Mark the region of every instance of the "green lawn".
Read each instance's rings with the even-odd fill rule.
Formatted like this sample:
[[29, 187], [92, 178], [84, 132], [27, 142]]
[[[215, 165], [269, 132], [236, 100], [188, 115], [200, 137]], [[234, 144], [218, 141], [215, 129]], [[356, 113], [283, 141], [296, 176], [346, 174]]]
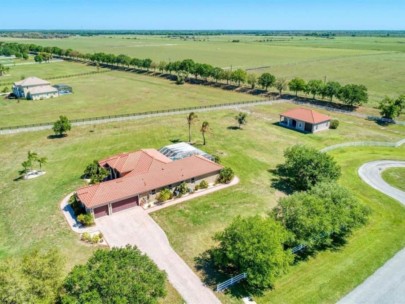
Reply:
[[[200, 106], [258, 99], [254, 96], [207, 87], [187, 84], [180, 86], [171, 81], [157, 77], [145, 76], [128, 72], [112, 71], [107, 73], [94, 74], [57, 80], [53, 80], [52, 83], [65, 83], [73, 87], [74, 94], [61, 96], [57, 98], [36, 101], [26, 100], [21, 101], [0, 99], [0, 127], [54, 121], [61, 115], [65, 115], [72, 119], [151, 111], [196, 106]], [[53, 63], [43, 66], [47, 69], [37, 76], [46, 78], [46, 72], [56, 76], [63, 75], [63, 68], [59, 70], [50, 69], [54, 67], [68, 67], [67, 73], [76, 73], [92, 71], [96, 68], [76, 63]]]
[[[94, 159], [100, 159], [120, 152], [152, 147], [158, 148], [169, 143], [171, 139], [186, 139], [188, 131], [184, 115], [178, 115], [130, 122], [73, 128], [68, 137], [60, 139], [48, 139], [49, 131], [45, 131], [1, 136], [0, 155], [0, 164], [2, 171], [0, 178], [0, 214], [4, 214], [0, 221], [0, 257], [19, 256], [32, 249], [58, 247], [68, 259], [68, 267], [86, 261], [94, 248], [80, 242], [77, 235], [69, 230], [57, 205], [63, 197], [83, 184], [80, 177], [86, 165]], [[220, 156], [224, 165], [232, 166], [242, 181], [235, 187], [173, 207], [152, 214], [165, 231], [175, 249], [189, 265], [194, 266], [194, 258], [213, 245], [211, 237], [215, 232], [221, 230], [237, 215], [264, 214], [272, 208], [281, 194], [271, 187], [271, 175], [267, 171], [282, 161], [282, 153], [285, 148], [296, 143], [308, 144], [318, 148], [346, 141], [366, 140], [396, 141], [405, 136], [405, 128], [397, 125], [382, 127], [375, 123], [349, 116], [335, 115], [341, 122], [340, 128], [313, 135], [300, 133], [277, 126], [278, 113], [293, 107], [290, 103], [249, 108], [248, 125], [242, 131], [227, 129], [235, 124], [235, 110], [199, 113], [199, 124], [193, 127], [194, 140], [201, 143], [198, 125], [205, 120], [209, 121], [212, 129], [207, 136], [208, 145], [202, 149]], [[45, 167], [47, 174], [37, 179], [28, 181], [13, 181], [29, 149], [49, 158], [49, 163]], [[356, 153], [364, 152], [365, 157], [384, 157], [381, 151], [389, 153], [391, 158], [399, 157], [405, 149], [362, 149], [338, 150], [333, 152], [342, 164], [346, 161], [358, 166]], [[399, 248], [404, 237], [394, 229], [388, 233], [393, 237], [381, 238], [382, 246], [386, 246], [385, 258]], [[336, 297], [349, 290], [348, 286], [353, 286], [361, 276], [352, 277], [344, 276], [354, 282], [343, 284], [335, 289]], [[276, 293], [266, 295], [272, 297], [297, 287], [292, 285], [281, 285], [288, 276], [280, 280]], [[341, 183], [348, 184], [356, 175], [354, 167], [348, 167]], [[400, 218], [401, 212], [397, 210], [385, 224], [397, 223], [397, 229], [402, 229]], [[384, 213], [380, 218], [373, 218], [367, 229], [374, 231], [374, 221], [381, 222], [387, 218]], [[230, 296], [220, 298], [226, 302], [235, 302]], [[330, 283], [337, 279], [331, 271]], [[377, 195], [381, 204], [385, 202], [382, 197]], [[364, 197], [367, 203], [375, 198]], [[371, 267], [363, 271], [363, 276], [369, 272]], [[398, 242], [391, 242], [394, 237], [398, 237]], [[321, 299], [331, 299], [330, 294]], [[385, 212], [391, 212], [391, 204]], [[350, 185], [353, 189], [360, 183]], [[370, 237], [371, 246], [376, 246]], [[344, 264], [341, 271], [347, 271]], [[320, 270], [314, 267], [313, 273]], [[314, 281], [313, 289], [318, 283]], [[354, 239], [350, 244], [356, 244]], [[379, 215], [378, 209], [374, 214]]]
[[[258, 73], [269, 71], [280, 77], [290, 78], [298, 76], [308, 79], [324, 79], [340, 81], [344, 84], [352, 82], [365, 84], [369, 88], [370, 94], [370, 104], [375, 105], [380, 99], [386, 95], [394, 96], [405, 93], [402, 83], [405, 76], [405, 37], [338, 37], [334, 39], [328, 39], [311, 37], [231, 36], [221, 36], [199, 37], [201, 41], [173, 39], [160, 36], [132, 36], [126, 37], [116, 36], [74, 37], [63, 39], [42, 40], [36, 39], [17, 39], [5, 38], [0, 40], [15, 41], [40, 44], [46, 46], [58, 46], [64, 48], [72, 48], [87, 53], [95, 50], [119, 54], [123, 53], [132, 56], [142, 58], [148, 57], [156, 61], [164, 60], [169, 61], [191, 58], [197, 61], [208, 63], [222, 67], [228, 67], [249, 69], [260, 68], [250, 71]], [[241, 43], [231, 43], [235, 39], [239, 39]], [[266, 38], [267, 42], [258, 42]]]
[[382, 174], [383, 179], [390, 184], [395, 187], [403, 191], [405, 191], [405, 168], [389, 168], [391, 169], [384, 170]]

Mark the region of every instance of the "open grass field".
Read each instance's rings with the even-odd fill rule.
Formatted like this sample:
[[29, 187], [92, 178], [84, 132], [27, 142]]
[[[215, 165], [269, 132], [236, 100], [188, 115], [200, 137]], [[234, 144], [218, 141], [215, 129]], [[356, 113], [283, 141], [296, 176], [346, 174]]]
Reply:
[[382, 174], [383, 179], [388, 183], [393, 186], [403, 191], [405, 191], [405, 168], [389, 168], [391, 169], [384, 170]]
[[[261, 73], [268, 71], [279, 77], [285, 77], [290, 79], [297, 76], [307, 79], [323, 79], [340, 81], [344, 84], [349, 83], [360, 83], [366, 85], [369, 89], [371, 106], [375, 105], [385, 95], [394, 96], [405, 93], [403, 82], [405, 78], [405, 37], [339, 37], [332, 39], [309, 37], [251, 36], [197, 36], [198, 41], [190, 39], [184, 40], [158, 36], [97, 36], [95, 37], [72, 37], [65, 39], [47, 39], [43, 40], [33, 39], [20, 39], [2, 38], [1, 41], [15, 41], [40, 44], [46, 46], [58, 46], [64, 48], [72, 48], [87, 53], [103, 51], [118, 54], [126, 54], [134, 57], [145, 58], [149, 57], [155, 61], [165, 60], [170, 61], [188, 58], [226, 68], [230, 67], [248, 69], [252, 72]], [[231, 40], [239, 40], [239, 43], [232, 43]]]
[[[171, 81], [157, 77], [145, 76], [134, 73], [115, 71], [110, 72], [53, 80], [52, 83], [65, 83], [73, 87], [74, 94], [61, 96], [57, 98], [33, 101], [29, 100], [21, 100], [18, 104], [17, 100], [0, 99], [0, 127], [55, 121], [61, 115], [66, 115], [69, 119], [74, 119], [119, 114], [133, 113], [196, 106], [200, 106], [258, 99], [258, 97], [208, 87], [187, 84], [180, 86]], [[47, 79], [47, 74], [55, 76], [96, 71], [96, 68], [77, 63], [55, 63], [29, 66], [30, 73], [25, 75], [35, 75]]]
[[[49, 131], [45, 131], [1, 136], [0, 155], [0, 164], [2, 171], [0, 178], [0, 214], [4, 215], [0, 221], [0, 257], [19, 256], [34, 248], [59, 248], [68, 259], [68, 268], [87, 260], [94, 248], [80, 242], [78, 236], [68, 228], [58, 206], [61, 199], [82, 184], [80, 177], [86, 165], [91, 161], [121, 152], [147, 148], [158, 148], [169, 143], [171, 139], [187, 139], [187, 125], [183, 115], [139, 121], [73, 128], [68, 137], [60, 139], [48, 139]], [[152, 214], [168, 235], [173, 247], [190, 266], [195, 266], [194, 258], [213, 245], [211, 238], [214, 233], [222, 229], [237, 215], [264, 214], [274, 207], [281, 193], [271, 187], [271, 175], [267, 170], [273, 168], [283, 160], [282, 153], [285, 148], [296, 143], [308, 144], [318, 148], [347, 141], [362, 140], [396, 141], [405, 136], [405, 128], [397, 125], [383, 127], [373, 122], [349, 116], [335, 115], [341, 122], [340, 128], [313, 135], [306, 135], [277, 126], [278, 113], [294, 106], [289, 103], [249, 108], [248, 124], [243, 131], [227, 129], [235, 124], [236, 111], [224, 111], [199, 113], [200, 121], [208, 120], [213, 130], [207, 136], [208, 145], [202, 149], [220, 156], [224, 165], [232, 166], [242, 182], [235, 187]], [[392, 201], [377, 193], [370, 198], [370, 190], [358, 179], [356, 171], [363, 161], [382, 158], [404, 158], [405, 148], [396, 149], [385, 149], [363, 148], [339, 150], [332, 152], [344, 169], [342, 183], [348, 186], [374, 210], [370, 225], [355, 234], [348, 245], [339, 252], [325, 252], [309, 262], [293, 268], [291, 273], [278, 281], [276, 291], [267, 293], [256, 301], [263, 303], [273, 302], [332, 302], [357, 284], [397, 250], [405, 244], [405, 237], [402, 232], [405, 227], [405, 211]], [[28, 181], [14, 181], [29, 149], [49, 158], [44, 168], [47, 174], [37, 179]], [[197, 124], [193, 129], [194, 141], [202, 142]], [[220, 298], [226, 303], [238, 302], [236, 298], [226, 295]], [[294, 293], [299, 298], [291, 298], [290, 288], [300, 288], [302, 293]], [[178, 296], [171, 294], [173, 303], [177, 303]], [[324, 288], [333, 284], [334, 288]]]

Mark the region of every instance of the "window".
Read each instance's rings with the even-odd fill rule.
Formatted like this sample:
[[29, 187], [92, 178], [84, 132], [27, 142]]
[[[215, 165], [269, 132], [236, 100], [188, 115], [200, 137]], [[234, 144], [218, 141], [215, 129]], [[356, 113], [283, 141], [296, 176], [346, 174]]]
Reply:
[[156, 193], [156, 189], [153, 189], [151, 192], [152, 195], [155, 195]]
[[195, 183], [195, 178], [192, 178], [191, 181], [191, 183]]

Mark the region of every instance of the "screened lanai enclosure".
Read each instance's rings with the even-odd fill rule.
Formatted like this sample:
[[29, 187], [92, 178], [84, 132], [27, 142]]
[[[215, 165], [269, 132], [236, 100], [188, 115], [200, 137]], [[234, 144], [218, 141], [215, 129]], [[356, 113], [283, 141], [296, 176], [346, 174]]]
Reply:
[[160, 149], [159, 151], [167, 157], [173, 160], [177, 160], [185, 158], [194, 155], [199, 155], [204, 157], [212, 161], [214, 161], [214, 157], [211, 155], [199, 149], [198, 149], [191, 145], [187, 143], [183, 142], [179, 143], [178, 143], [166, 146]]

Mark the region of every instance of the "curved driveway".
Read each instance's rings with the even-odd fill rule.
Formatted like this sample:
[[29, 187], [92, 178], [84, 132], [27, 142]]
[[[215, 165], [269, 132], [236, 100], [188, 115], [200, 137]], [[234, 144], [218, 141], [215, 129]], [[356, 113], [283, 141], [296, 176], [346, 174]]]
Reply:
[[[338, 302], [340, 304], [378, 304], [394, 304], [405, 303], [405, 247], [360, 285]], [[358, 173], [363, 180], [372, 187], [381, 192], [395, 199], [405, 206], [405, 192], [391, 186], [382, 179], [381, 174], [383, 170], [395, 167], [405, 167], [405, 161], [393, 161], [387, 160], [385, 161], [376, 161], [367, 163], [360, 167]]]

